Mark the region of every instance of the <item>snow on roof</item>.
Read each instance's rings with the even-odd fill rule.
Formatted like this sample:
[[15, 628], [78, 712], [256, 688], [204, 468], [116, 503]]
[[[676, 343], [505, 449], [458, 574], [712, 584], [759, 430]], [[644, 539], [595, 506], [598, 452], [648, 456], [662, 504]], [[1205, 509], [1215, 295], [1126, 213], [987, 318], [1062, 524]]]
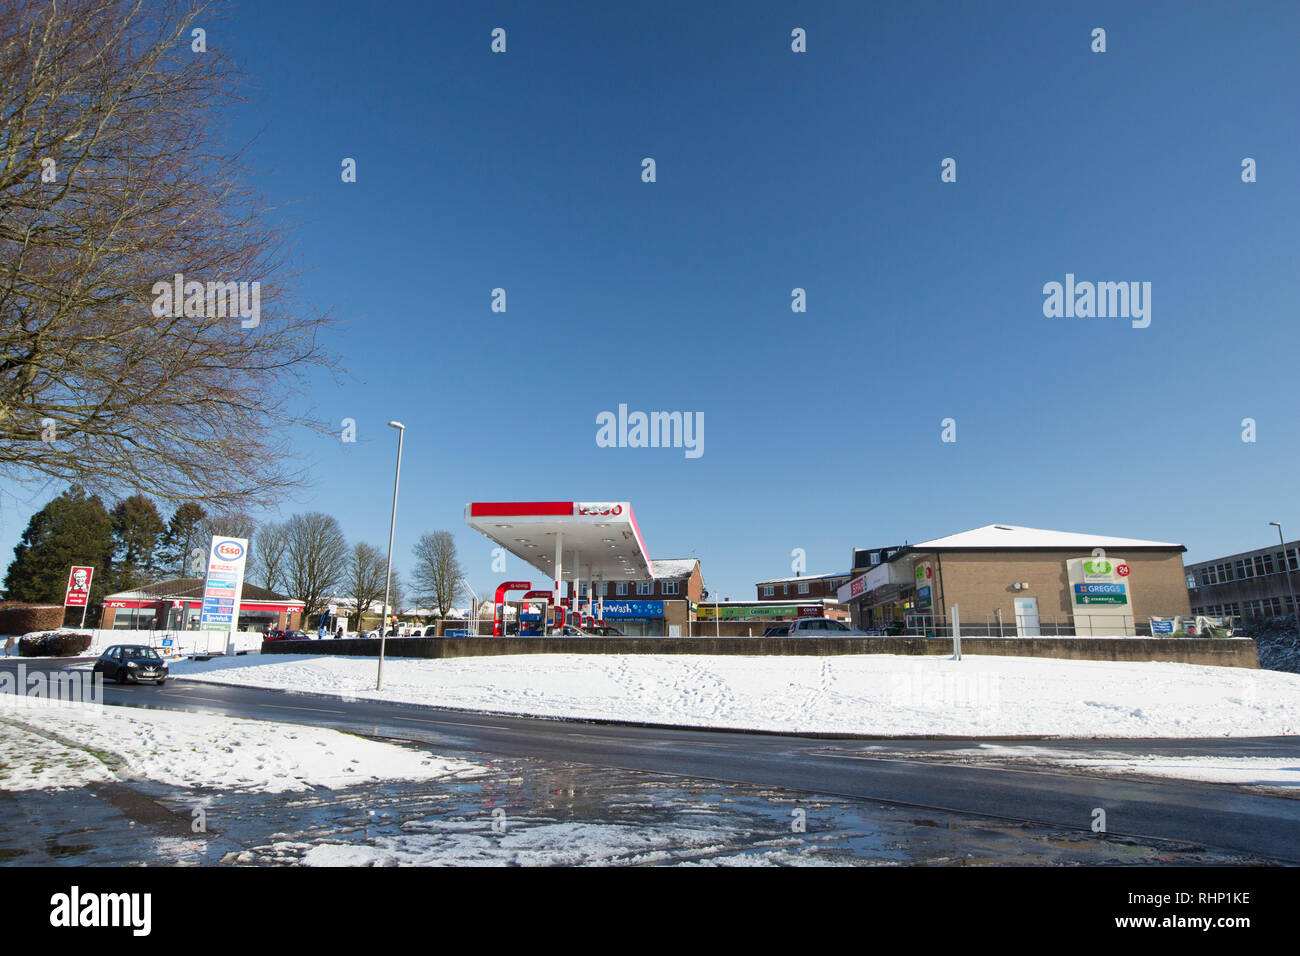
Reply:
[[692, 572], [698, 563], [697, 559], [654, 559], [652, 563], [655, 580], [688, 577]]
[[841, 571], [827, 573], [810, 575], [806, 574], [788, 577], [767, 579], [757, 582], [757, 585], [789, 583], [838, 578], [842, 577], [847, 578], [852, 576], [852, 573], [847, 571]]
[[910, 545], [908, 550], [965, 549], [1011, 550], [1033, 548], [1049, 548], [1089, 550], [1093, 548], [1119, 549], [1136, 547], [1149, 548], [1184, 548], [1181, 544], [1129, 538], [1104, 536], [1003, 525], [988, 525], [980, 528]]

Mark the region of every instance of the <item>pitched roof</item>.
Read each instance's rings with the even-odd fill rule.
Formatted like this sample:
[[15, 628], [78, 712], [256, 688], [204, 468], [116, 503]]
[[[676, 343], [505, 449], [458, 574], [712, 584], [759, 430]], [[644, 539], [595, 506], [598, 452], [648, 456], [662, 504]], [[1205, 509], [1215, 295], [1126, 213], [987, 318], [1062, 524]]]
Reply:
[[979, 528], [906, 546], [908, 551], [933, 550], [1011, 550], [1034, 549], [1070, 549], [1087, 550], [1098, 547], [1110, 549], [1139, 548], [1164, 548], [1185, 550], [1183, 545], [1175, 543], [1057, 531], [1005, 525], [987, 525]]
[[[148, 584], [132, 590], [107, 595], [105, 600], [163, 600], [202, 599], [206, 579], [181, 577]], [[246, 582], [243, 586], [242, 597], [246, 601], [299, 603], [286, 596]]]
[[692, 572], [698, 564], [698, 559], [653, 559], [654, 580], [658, 580], [689, 577]]

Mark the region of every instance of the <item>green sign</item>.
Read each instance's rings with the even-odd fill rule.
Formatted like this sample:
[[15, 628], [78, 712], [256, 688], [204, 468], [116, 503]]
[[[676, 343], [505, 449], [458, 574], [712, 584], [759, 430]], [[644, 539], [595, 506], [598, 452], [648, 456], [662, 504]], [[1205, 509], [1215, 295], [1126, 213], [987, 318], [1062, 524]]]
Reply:
[[1126, 595], [1121, 594], [1117, 595], [1113, 594], [1075, 594], [1076, 603], [1082, 605], [1125, 605], [1128, 603]]

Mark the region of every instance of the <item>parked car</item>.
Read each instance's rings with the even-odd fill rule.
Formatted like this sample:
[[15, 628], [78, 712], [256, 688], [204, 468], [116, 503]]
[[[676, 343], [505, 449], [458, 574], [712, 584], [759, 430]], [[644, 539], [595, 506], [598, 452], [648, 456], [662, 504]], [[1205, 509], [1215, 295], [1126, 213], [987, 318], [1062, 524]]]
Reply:
[[867, 636], [866, 632], [855, 629], [839, 621], [827, 618], [802, 618], [788, 626], [788, 636], [794, 637]]
[[588, 632], [575, 626], [566, 624], [552, 632], [552, 636], [564, 636], [579, 637], [594, 636]]
[[277, 629], [268, 631], [263, 640], [270, 641], [284, 641], [312, 640], [313, 636], [302, 630], [281, 630]]
[[762, 636], [767, 637], [785, 636], [789, 635], [790, 625], [779, 625], [767, 628]]
[[621, 636], [625, 636], [621, 631], [609, 625], [595, 625], [586, 629], [587, 633], [596, 636], [604, 636], [608, 637]]
[[163, 684], [169, 676], [168, 666], [158, 653], [151, 647], [144, 645], [116, 645], [108, 648], [98, 659], [93, 667], [94, 672], [104, 674], [105, 678], [113, 679], [120, 683], [152, 681], [159, 685]]

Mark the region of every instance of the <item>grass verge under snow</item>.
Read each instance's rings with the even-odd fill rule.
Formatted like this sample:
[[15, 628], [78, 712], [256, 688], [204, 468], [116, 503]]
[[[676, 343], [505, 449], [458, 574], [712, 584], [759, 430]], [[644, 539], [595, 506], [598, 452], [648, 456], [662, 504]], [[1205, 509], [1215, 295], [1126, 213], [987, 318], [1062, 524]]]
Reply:
[[1300, 734], [1300, 674], [1159, 662], [1128, 663], [975, 656], [957, 662], [947, 658], [881, 655], [823, 657], [614, 655], [530, 655], [444, 659], [389, 659], [385, 665], [385, 691], [374, 692], [376, 661], [363, 658], [274, 655], [176, 664], [171, 673], [186, 679], [502, 713], [759, 730], [877, 735], [1044, 735], [1082, 737], [1147, 737], [1260, 736]]

